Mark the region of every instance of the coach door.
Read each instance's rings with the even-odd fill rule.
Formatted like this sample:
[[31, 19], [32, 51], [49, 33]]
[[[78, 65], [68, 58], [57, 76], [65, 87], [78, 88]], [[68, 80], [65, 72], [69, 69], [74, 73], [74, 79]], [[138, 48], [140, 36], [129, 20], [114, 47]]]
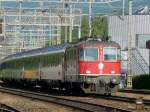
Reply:
[[76, 81], [77, 80], [78, 68], [78, 52], [77, 48], [71, 48], [66, 50], [65, 65], [66, 63], [65, 68], [65, 79], [69, 81]]

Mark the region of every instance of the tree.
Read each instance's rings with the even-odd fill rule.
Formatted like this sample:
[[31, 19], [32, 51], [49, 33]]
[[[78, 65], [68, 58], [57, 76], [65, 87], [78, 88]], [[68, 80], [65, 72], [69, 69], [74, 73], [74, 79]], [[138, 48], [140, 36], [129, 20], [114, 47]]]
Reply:
[[[103, 37], [107, 36], [108, 34], [108, 22], [106, 17], [100, 17], [104, 15], [99, 15], [99, 17], [94, 17], [92, 21], [92, 36]], [[89, 35], [89, 21], [88, 17], [83, 16], [82, 18], [81, 25], [81, 37], [84, 37]], [[62, 26], [61, 29], [61, 44], [64, 43], [65, 43], [65, 39], [66, 37], [68, 41], [69, 33], [65, 34], [67, 32], [69, 32], [69, 27], [67, 26]], [[72, 36], [72, 41], [74, 42], [78, 40], [78, 32], [77, 27], [73, 27]], [[52, 42], [50, 42], [45, 45], [48, 46], [50, 45], [48, 44]]]
[[[94, 17], [92, 20], [92, 36], [103, 37], [109, 36], [108, 35], [108, 22], [106, 17], [101, 17], [101, 15], [97, 17]], [[88, 36], [89, 32], [89, 26], [88, 17], [84, 17], [82, 18], [81, 31], [81, 35], [82, 37], [87, 36]]]
[[81, 23], [81, 37], [84, 37], [89, 35], [89, 26], [88, 17], [83, 17]]
[[108, 22], [106, 17], [94, 17], [93, 21], [92, 22], [92, 36], [103, 37], [109, 36], [108, 35]]

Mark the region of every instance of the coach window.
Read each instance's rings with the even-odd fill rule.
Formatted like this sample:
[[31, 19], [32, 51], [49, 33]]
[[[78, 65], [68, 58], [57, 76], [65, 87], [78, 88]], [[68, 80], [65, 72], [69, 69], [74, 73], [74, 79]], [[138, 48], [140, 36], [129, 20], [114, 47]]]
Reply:
[[72, 52], [72, 56], [71, 58], [73, 61], [74, 58], [74, 53], [75, 55], [74, 50], [73, 48]]
[[97, 61], [98, 59], [98, 49], [96, 48], [83, 48], [85, 49], [80, 49], [80, 60], [83, 61]]
[[76, 59], [76, 49], [74, 49], [73, 59]]
[[66, 54], [66, 58], [68, 61], [69, 57], [69, 51], [67, 51]]
[[74, 49], [72, 49], [71, 55], [72, 53], [71, 58], [73, 61], [74, 57]]
[[70, 60], [72, 60], [73, 54], [73, 50], [71, 48], [70, 53]]
[[71, 50], [69, 50], [69, 60], [70, 60], [72, 55]]
[[69, 50], [69, 60], [73, 59], [72, 58], [72, 50]]
[[114, 48], [104, 48], [103, 53], [104, 51], [104, 61], [116, 61], [117, 59], [116, 50], [118, 49]]

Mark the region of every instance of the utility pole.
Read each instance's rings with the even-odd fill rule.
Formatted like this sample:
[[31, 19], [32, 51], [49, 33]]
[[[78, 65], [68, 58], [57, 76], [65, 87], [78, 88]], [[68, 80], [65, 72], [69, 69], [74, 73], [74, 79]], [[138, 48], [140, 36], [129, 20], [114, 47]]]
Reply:
[[69, 16], [70, 20], [69, 31], [69, 42], [72, 42], [72, 31], [73, 27], [71, 26], [73, 26], [73, 22], [72, 11], [72, 4], [70, 4], [70, 0], [69, 1]]
[[127, 88], [132, 88], [132, 57], [131, 53], [132, 51], [131, 52], [132, 48], [132, 42], [131, 29], [131, 25], [132, 25], [130, 21], [131, 18], [129, 17], [132, 17], [132, 0], [129, 0], [129, 12], [128, 25], [128, 70], [127, 83]]
[[125, 0], [123, 0], [122, 7], [122, 16], [126, 15], [125, 14]]
[[133, 15], [132, 14], [132, 8], [133, 0], [129, 0], [129, 16]]
[[[61, 0], [62, 6], [62, 16], [61, 14], [62, 17], [66, 16], [67, 12], [66, 14], [66, 11], [68, 7], [68, 2], [67, 4], [66, 0]], [[64, 40], [65, 38], [65, 43], [69, 42], [68, 41], [68, 26], [67, 25], [63, 27], [65, 27], [65, 37]]]
[[[22, 8], [22, 4], [23, 0], [19, 0], [19, 38], [21, 38], [21, 22]], [[20, 47], [19, 52], [23, 52], [22, 51], [24, 48], [23, 42], [24, 40], [23, 38], [20, 42], [21, 45], [18, 47]], [[17, 47], [17, 46], [16, 45], [16, 47]]]
[[92, 32], [92, 0], [90, 0], [89, 3], [89, 38], [91, 36]]

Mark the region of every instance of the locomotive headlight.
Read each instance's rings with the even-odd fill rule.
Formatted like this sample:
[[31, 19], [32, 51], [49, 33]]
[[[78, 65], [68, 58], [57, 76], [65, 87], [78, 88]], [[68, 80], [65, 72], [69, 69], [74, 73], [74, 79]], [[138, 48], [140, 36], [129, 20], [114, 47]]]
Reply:
[[115, 73], [114, 69], [112, 72], [111, 70], [111, 74], [115, 74]]
[[86, 74], [90, 74], [92, 72], [90, 70], [86, 70]]
[[101, 71], [104, 67], [104, 64], [103, 63], [99, 63], [98, 66], [98, 67]]

